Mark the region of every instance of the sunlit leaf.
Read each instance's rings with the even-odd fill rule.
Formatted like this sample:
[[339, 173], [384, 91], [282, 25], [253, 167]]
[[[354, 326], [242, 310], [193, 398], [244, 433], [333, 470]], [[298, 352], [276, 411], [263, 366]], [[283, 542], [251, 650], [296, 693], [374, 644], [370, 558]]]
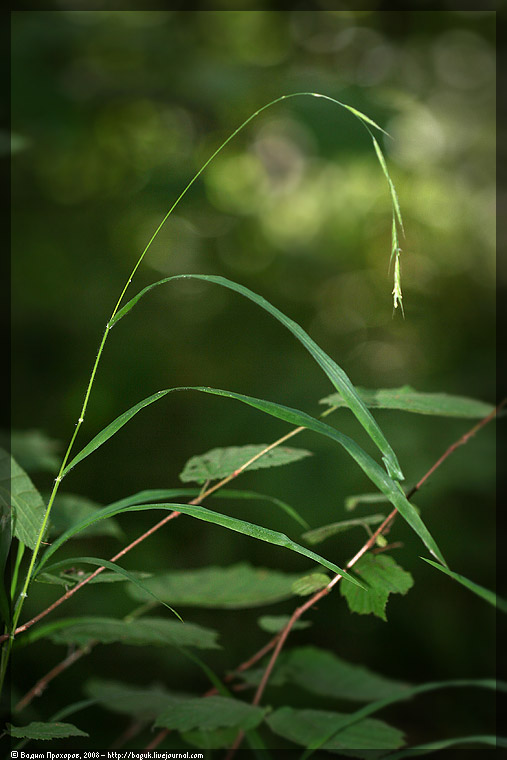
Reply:
[[489, 590], [471, 581], [464, 576], [454, 572], [438, 564], [427, 558], [422, 557], [420, 558], [437, 569], [440, 570], [478, 596], [499, 609], [503, 612], [507, 612], [507, 601], [497, 596], [496, 593]]
[[369, 587], [367, 590], [353, 587], [349, 584], [341, 584], [340, 591], [346, 599], [350, 610], [359, 614], [373, 614], [387, 621], [385, 610], [388, 598], [391, 593], [398, 593], [405, 594], [413, 585], [413, 579], [411, 575], [397, 564], [393, 558], [384, 554], [376, 555], [370, 553], [363, 556], [354, 566], [354, 570], [360, 578], [364, 580]]
[[381, 514], [377, 514], [361, 518], [341, 521], [336, 523], [328, 524], [304, 533], [301, 537], [313, 545], [319, 543], [332, 536], [358, 526], [363, 527], [371, 525], [379, 524], [385, 519], [385, 515]]
[[0, 448], [0, 497], [4, 504], [12, 505], [12, 534], [28, 547], [34, 549], [43, 523], [45, 512], [45, 506], [42, 497], [26, 473], [6, 451]]
[[105, 644], [116, 643], [144, 646], [189, 646], [205, 649], [211, 649], [218, 648], [216, 641], [218, 635], [215, 631], [190, 623], [151, 617], [127, 621], [103, 617], [85, 617], [63, 620], [60, 625], [54, 624], [46, 634], [55, 644], [75, 644], [81, 646], [85, 645], [91, 641], [98, 641]]
[[[159, 574], [145, 581], [145, 586], [159, 598], [171, 602], [178, 607], [183, 606], [240, 609], [271, 604], [289, 598], [293, 595], [292, 586], [295, 581], [301, 578], [301, 574], [289, 573], [258, 567], [253, 567], [245, 562], [225, 567], [210, 566], [196, 569], [171, 571]], [[129, 594], [137, 600], [147, 601], [150, 596], [138, 588], [130, 586]]]
[[[443, 393], [430, 393], [420, 392], [407, 385], [398, 388], [382, 389], [368, 389], [356, 387], [358, 394], [366, 405], [371, 408], [392, 409], [421, 414], [439, 416], [448, 416], [462, 418], [483, 418], [493, 411], [494, 406], [482, 401], [465, 397], [450, 395]], [[325, 404], [331, 407], [346, 407], [347, 403], [340, 393], [334, 393], [320, 400], [320, 404]]]
[[[179, 477], [182, 482], [191, 482], [204, 483], [209, 480], [222, 479], [235, 472], [251, 459], [267, 449], [268, 444], [251, 445], [220, 448], [215, 448], [201, 455], [195, 456], [189, 459]], [[248, 470], [273, 467], [288, 464], [302, 459], [312, 455], [308, 450], [280, 446], [268, 451], [249, 465]]]
[[339, 731], [341, 725], [348, 716], [344, 713], [315, 710], [295, 709], [288, 707], [281, 707], [265, 720], [273, 732], [301, 746], [307, 747], [321, 738], [334, 731], [336, 735], [322, 745], [324, 749], [346, 755], [371, 759], [373, 750], [388, 750], [400, 748], [404, 745], [404, 733], [382, 721], [375, 719], [365, 719], [357, 722]]
[[156, 726], [182, 731], [199, 730], [214, 730], [219, 728], [232, 727], [246, 731], [254, 728], [261, 723], [267, 711], [267, 708], [256, 707], [244, 702], [231, 698], [219, 696], [209, 696], [211, 697], [192, 698], [171, 706], [166, 711], [159, 715], [155, 723]]
[[66, 738], [72, 736], [82, 736], [86, 737], [90, 735], [71, 724], [56, 722], [39, 722], [35, 721], [23, 727], [7, 724], [10, 735], [16, 738], [25, 739], [46, 740]]

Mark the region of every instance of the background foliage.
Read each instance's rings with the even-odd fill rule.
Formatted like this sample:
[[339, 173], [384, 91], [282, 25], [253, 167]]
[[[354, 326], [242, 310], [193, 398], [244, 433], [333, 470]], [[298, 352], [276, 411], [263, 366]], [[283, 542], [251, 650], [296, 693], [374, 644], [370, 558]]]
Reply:
[[[171, 203], [210, 154], [250, 113], [281, 94], [303, 90], [326, 93], [363, 111], [393, 134], [382, 142], [400, 198], [406, 230], [402, 260], [406, 319], [392, 318], [388, 265], [391, 216], [388, 192], [367, 135], [350, 115], [319, 100], [293, 100], [270, 109], [234, 140], [193, 187], [157, 239], [138, 274], [134, 291], [158, 278], [184, 272], [217, 274], [244, 283], [300, 323], [345, 369], [354, 383], [368, 388], [410, 384], [423, 391], [444, 391], [494, 401], [494, 13], [487, 11], [205, 11], [123, 12], [63, 11], [13, 13], [13, 422], [17, 429], [40, 428], [57, 441], [69, 440], [101, 333], [129, 270]], [[174, 385], [211, 385], [317, 412], [319, 399], [333, 391], [298, 343], [273, 320], [231, 292], [191, 280], [156, 289], [109, 341], [88, 410], [82, 442], [127, 408], [154, 391]], [[387, 624], [376, 618], [349, 614], [337, 593], [313, 612], [314, 627], [292, 635], [296, 644], [314, 643], [391, 676], [411, 681], [492, 675], [494, 667], [494, 612], [419, 560], [421, 545], [401, 522], [394, 532], [406, 545], [396, 555], [417, 581], [407, 596], [390, 601]], [[285, 425], [221, 398], [172, 393], [158, 408], [148, 408], [66, 480], [66, 488], [104, 504], [145, 488], [174, 487], [188, 458], [216, 447], [270, 442], [287, 430]], [[494, 430], [488, 429], [451, 459], [416, 500], [451, 567], [489, 588], [494, 586]], [[363, 474], [330, 445], [306, 432], [299, 443], [316, 455], [284, 468], [242, 475], [241, 486], [272, 494], [296, 506], [312, 527], [344, 517], [344, 498], [369, 488]], [[129, 570], [156, 570], [231, 564], [241, 560], [294, 572], [309, 568], [307, 560], [183, 517], [147, 542], [123, 562]], [[376, 415], [399, 457], [409, 483], [415, 482], [469, 423], [379, 411]], [[267, 636], [256, 623], [259, 611], [195, 610], [191, 621], [221, 629], [223, 649], [208, 655], [214, 669], [221, 673], [260, 647]], [[420, 724], [406, 705], [398, 709], [400, 719], [415, 741], [427, 738], [427, 705], [435, 735], [462, 733], [461, 713], [470, 698], [478, 726], [491, 710], [489, 698], [441, 693], [421, 698]], [[168, 687], [205, 690], [200, 671], [171, 652], [129, 650], [129, 672], [143, 684], [166, 676]], [[111, 594], [107, 584], [88, 588], [67, 603], [61, 614], [123, 615], [133, 606], [125, 592]], [[222, 502], [221, 511], [287, 531], [286, 516], [266, 504]], [[48, 714], [62, 706], [69, 688], [87, 677], [86, 660], [62, 676], [45, 695]], [[120, 649], [97, 648], [93, 664], [105, 677], [118, 678], [126, 664]], [[355, 551], [361, 538], [353, 532], [329, 540], [323, 553], [340, 564]], [[81, 538], [82, 555], [110, 556], [119, 545], [116, 537]], [[148, 514], [132, 514], [120, 521], [126, 536], [132, 539], [154, 521]], [[42, 666], [25, 649], [19, 689], [29, 688]], [[350, 414], [340, 409], [333, 420], [345, 433], [359, 434]], [[26, 603], [27, 616], [55, 597], [53, 587], [42, 587], [36, 607]], [[122, 729], [113, 717], [108, 736], [93, 738], [100, 747]], [[51, 472], [33, 475], [41, 490], [49, 490]], [[42, 647], [48, 670], [56, 656], [49, 644]], [[294, 602], [285, 602], [275, 611], [290, 612]]]

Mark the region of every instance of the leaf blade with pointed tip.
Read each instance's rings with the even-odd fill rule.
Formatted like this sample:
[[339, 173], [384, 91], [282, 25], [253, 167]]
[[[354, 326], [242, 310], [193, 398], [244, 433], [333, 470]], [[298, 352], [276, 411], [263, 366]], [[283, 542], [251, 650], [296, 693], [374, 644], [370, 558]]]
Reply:
[[464, 576], [454, 572], [449, 569], [438, 564], [427, 558], [422, 557], [420, 558], [437, 569], [440, 570], [472, 592], [503, 612], [507, 614], [507, 601], [497, 596], [496, 593], [485, 588], [468, 579]]
[[394, 452], [374, 418], [358, 395], [352, 383], [341, 367], [317, 345], [309, 335], [295, 322], [284, 314], [265, 299], [247, 288], [223, 277], [210, 275], [176, 275], [159, 281], [148, 286], [135, 296], [119, 311], [110, 323], [111, 327], [130, 311], [140, 298], [155, 287], [177, 279], [196, 279], [216, 284], [239, 293], [255, 303], [273, 316], [279, 321], [298, 339], [324, 371], [333, 385], [342, 395], [349, 407], [383, 455], [383, 460], [391, 477], [398, 480], [403, 480], [403, 475], [400, 465]]
[[308, 531], [301, 536], [312, 545], [322, 542], [329, 537], [359, 526], [363, 527], [380, 523], [385, 519], [385, 515], [381, 514], [375, 514], [366, 516], [362, 518], [347, 520], [322, 526], [318, 528]]

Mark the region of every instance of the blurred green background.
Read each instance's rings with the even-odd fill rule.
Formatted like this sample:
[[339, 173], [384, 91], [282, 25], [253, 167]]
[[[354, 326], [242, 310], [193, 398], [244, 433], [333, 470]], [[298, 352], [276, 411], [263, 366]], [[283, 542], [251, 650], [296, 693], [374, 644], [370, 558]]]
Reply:
[[[42, 430], [65, 445], [73, 431], [102, 331], [133, 265], [168, 208], [213, 151], [254, 111], [280, 95], [306, 90], [330, 95], [366, 113], [393, 136], [380, 140], [400, 199], [407, 237], [401, 242], [405, 319], [392, 311], [392, 273], [388, 273], [391, 219], [389, 192], [366, 131], [348, 112], [320, 99], [298, 97], [269, 108], [228, 145], [186, 195], [153, 244], [132, 285], [131, 295], [159, 278], [180, 273], [217, 273], [251, 288], [298, 322], [345, 370], [355, 384], [366, 387], [412, 386], [422, 391], [442, 391], [495, 401], [495, 13], [488, 11], [28, 11], [12, 13], [12, 121], [13, 427]], [[318, 400], [332, 391], [327, 379], [293, 337], [260, 309], [229, 291], [196, 282], [178, 282], [156, 290], [110, 335], [77, 448], [123, 411], [160, 388], [203, 384], [262, 397], [318, 414]], [[487, 606], [419, 561], [422, 546], [399, 520], [392, 536], [406, 543], [394, 556], [416, 577], [413, 591], [388, 606], [389, 622], [349, 615], [339, 594], [318, 605], [312, 629], [294, 635], [294, 644], [314, 643], [386, 674], [412, 681], [490, 675], [494, 667], [494, 615]], [[105, 504], [145, 488], [175, 487], [187, 458], [215, 447], [270, 442], [289, 430], [284, 424], [228, 400], [188, 393], [171, 396], [147, 409], [67, 478], [63, 488]], [[489, 587], [494, 587], [494, 430], [492, 425], [446, 463], [415, 501], [452, 568]], [[246, 474], [237, 485], [281, 497], [300, 510], [312, 527], [341, 518], [346, 496], [371, 489], [364, 475], [332, 443], [305, 432], [298, 442], [316, 455], [289, 467]], [[282, 550], [185, 518], [160, 532], [125, 559], [125, 568], [150, 570], [230, 564], [243, 559], [269, 567], [305, 571], [309, 562]], [[47, 718], [90, 672], [144, 682], [161, 679], [170, 687], [206, 689], [199, 670], [169, 653], [102, 648], [56, 681], [33, 714]], [[376, 416], [397, 453], [410, 486], [471, 423], [380, 411]], [[487, 698], [452, 694], [430, 699], [398, 715], [414, 741], [484, 729], [492, 706]], [[228, 670], [262, 646], [266, 635], [255, 625], [259, 611], [216, 613], [190, 610], [186, 618], [221, 630], [224, 651], [208, 659], [219, 673]], [[57, 614], [126, 614], [133, 604], [122, 588], [90, 586]], [[269, 505], [215, 501], [213, 507], [299, 538], [297, 528]], [[15, 688], [21, 693], [64, 654], [48, 646], [19, 658]], [[354, 552], [363, 536], [353, 533], [324, 543], [321, 553], [341, 564]], [[77, 554], [110, 557], [120, 545], [109, 538], [77, 542]], [[371, 451], [360, 428], [345, 410], [329, 419]], [[125, 535], [131, 540], [155, 521], [147, 514], [122, 518]], [[94, 740], [100, 747], [122, 728], [118, 719]], [[42, 490], [48, 490], [52, 475], [33, 476]], [[43, 587], [42, 598], [54, 599], [55, 589]], [[27, 616], [41, 607], [28, 599]]]

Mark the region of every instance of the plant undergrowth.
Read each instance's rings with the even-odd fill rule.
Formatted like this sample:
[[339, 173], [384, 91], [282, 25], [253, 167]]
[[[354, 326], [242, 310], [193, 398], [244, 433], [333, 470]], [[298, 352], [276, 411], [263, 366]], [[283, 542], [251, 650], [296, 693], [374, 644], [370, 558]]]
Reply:
[[[259, 295], [240, 284], [209, 274], [181, 274], [153, 283], [125, 302], [127, 290], [155, 238], [179, 202], [217, 154], [261, 112], [290, 97], [320, 97], [347, 110], [366, 128], [388, 187], [392, 208], [391, 264], [394, 276], [393, 309], [403, 311], [400, 268], [402, 217], [396, 191], [375, 133], [384, 131], [364, 113], [325, 95], [298, 92], [277, 98], [254, 113], [217, 149], [180, 194], [158, 226], [135, 265], [108, 320], [92, 370], [79, 416], [48, 499], [44, 499], [26, 472], [55, 466], [50, 441], [40, 434], [14, 435], [11, 448], [20, 462], [3, 450], [1, 454], [2, 510], [1, 569], [11, 568], [10, 579], [1, 590], [0, 603], [3, 620], [1, 678], [4, 683], [13, 651], [22, 658], [24, 647], [67, 647], [67, 654], [51, 670], [34, 673], [34, 685], [12, 705], [12, 717], [3, 730], [17, 750], [31, 742], [65, 740], [82, 749], [96, 745], [80, 726], [80, 714], [93, 707], [123, 715], [127, 729], [114, 746], [196, 748], [230, 758], [241, 745], [259, 753], [296, 746], [304, 759], [321, 750], [357, 757], [401, 758], [454, 746], [506, 746], [505, 741], [491, 733], [448, 737], [429, 736], [419, 743], [383, 718], [383, 709], [410, 699], [416, 711], [418, 695], [445, 689], [496, 690], [494, 676], [411, 684], [389, 676], [387, 662], [375, 672], [341, 658], [338, 638], [336, 650], [289, 644], [290, 633], [311, 625], [312, 609], [333, 592], [343, 597], [351, 613], [374, 615], [386, 621], [389, 596], [408, 593], [415, 580], [394, 558], [396, 521], [403, 518], [419, 538], [422, 557], [434, 570], [436, 581], [449, 577], [504, 613], [507, 605], [492, 592], [449, 568], [445, 559], [446, 547], [439, 545], [410, 499], [449, 456], [496, 416], [498, 409], [484, 402], [440, 393], [421, 393], [409, 387], [366, 389], [355, 387], [344, 371], [297, 323]], [[302, 345], [330, 380], [333, 393], [320, 401], [326, 409], [319, 415], [228, 390], [199, 386], [165, 388], [140, 401], [102, 429], [77, 453], [73, 452], [85, 418], [100, 360], [111, 332], [152, 289], [182, 279], [192, 279], [233, 291], [277, 319]], [[61, 492], [63, 479], [87, 457], [92, 455], [138, 413], [176, 392], [214, 394], [245, 404], [291, 426], [273, 443], [217, 448], [191, 458], [182, 469], [181, 484], [169, 489], [147, 489], [100, 508], [84, 497]], [[275, 496], [229, 487], [243, 472], [304, 462], [311, 452], [293, 445], [292, 439], [306, 429], [339, 445], [372, 482], [372, 492], [349, 498], [346, 510], [373, 506], [372, 510], [312, 528], [308, 523], [309, 515]], [[121, 566], [122, 557], [180, 515], [193, 518], [238, 534], [272, 545], [274, 566], [282, 548], [308, 559], [308, 572], [298, 573], [256, 567], [248, 563], [158, 572], [131, 572]], [[400, 412], [477, 420], [472, 428], [444, 452], [435, 451], [435, 464], [410, 491], [403, 487], [403, 473], [397, 456], [372, 413], [379, 408]], [[94, 671], [93, 656], [99, 645], [114, 645], [128, 675], [128, 646], [169, 648], [201, 670], [209, 683], [207, 692], [198, 694], [171, 690], [165, 686], [102, 678]], [[219, 647], [219, 632], [193, 622], [182, 607], [245, 610], [259, 606], [264, 612], [258, 620], [267, 640], [258, 652], [246, 652], [243, 663], [230, 662], [226, 674], [216, 674], [205, 661], [206, 651]], [[117, 517], [139, 511], [153, 512], [154, 525], [110, 558], [62, 556], [60, 549], [76, 538], [101, 532], [121, 538]], [[109, 583], [108, 593], [128, 595], [132, 611], [122, 618], [98, 616], [64, 617], [65, 602], [91, 583]], [[219, 512], [215, 497], [243, 501], [263, 500], [284, 513], [287, 534]], [[43, 693], [57, 677], [83, 658], [89, 659], [90, 678], [76, 686], [75, 695], [55, 714], [46, 714]], [[355, 554], [340, 567], [319, 546], [332, 535], [361, 528], [364, 532]], [[374, 457], [332, 424], [335, 410], [348, 407], [378, 453]], [[29, 620], [22, 618], [27, 595], [36, 598], [40, 583], [52, 584], [56, 591], [54, 600]], [[266, 688], [286, 685], [307, 695], [306, 705], [282, 703]], [[295, 606], [292, 615], [267, 614], [264, 608], [292, 598]]]

